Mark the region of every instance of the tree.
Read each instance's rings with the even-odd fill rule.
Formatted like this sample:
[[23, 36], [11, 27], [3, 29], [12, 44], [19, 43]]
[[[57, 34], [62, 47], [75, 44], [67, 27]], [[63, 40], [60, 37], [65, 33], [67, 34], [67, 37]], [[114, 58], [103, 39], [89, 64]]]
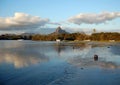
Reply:
[[96, 33], [96, 29], [94, 27], [93, 32], [94, 33]]

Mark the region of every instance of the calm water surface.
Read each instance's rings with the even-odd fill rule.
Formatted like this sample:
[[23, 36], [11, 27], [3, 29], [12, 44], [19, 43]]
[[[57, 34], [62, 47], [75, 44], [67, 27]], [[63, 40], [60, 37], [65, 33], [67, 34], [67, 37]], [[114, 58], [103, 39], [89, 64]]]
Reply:
[[[61, 43], [59, 44], [55, 42], [47, 42], [27, 41], [0, 41], [0, 85], [120, 85], [120, 44], [109, 45], [101, 46], [94, 46], [91, 44], [83, 44], [81, 45], [73, 43], [72, 44], [66, 43]], [[99, 56], [98, 60], [94, 60], [93, 56], [96, 54]]]

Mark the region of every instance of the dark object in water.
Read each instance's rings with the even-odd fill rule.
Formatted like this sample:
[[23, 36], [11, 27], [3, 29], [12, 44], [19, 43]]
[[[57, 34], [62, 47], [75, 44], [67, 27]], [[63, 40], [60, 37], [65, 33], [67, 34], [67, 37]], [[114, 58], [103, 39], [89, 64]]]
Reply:
[[81, 68], [82, 70], [84, 69], [82, 68]]
[[108, 48], [110, 48], [109, 46]]
[[94, 55], [94, 61], [98, 61], [98, 55]]

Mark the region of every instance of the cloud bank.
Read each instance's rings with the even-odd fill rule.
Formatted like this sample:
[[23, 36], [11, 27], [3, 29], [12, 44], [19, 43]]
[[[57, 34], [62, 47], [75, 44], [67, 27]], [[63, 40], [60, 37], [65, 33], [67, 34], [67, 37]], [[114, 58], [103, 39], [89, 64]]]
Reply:
[[13, 17], [5, 17], [7, 18], [0, 17], [0, 29], [3, 30], [18, 29], [27, 29], [36, 28], [42, 26], [43, 26], [48, 23], [49, 23], [49, 19], [45, 18], [41, 18], [37, 16], [32, 16], [28, 14], [22, 13], [15, 13]]
[[120, 17], [120, 12], [103, 12], [99, 14], [90, 13], [82, 14], [84, 13], [79, 14], [68, 19], [69, 22], [80, 25], [81, 24], [85, 23], [86, 24], [97, 24], [106, 23], [104, 22], [112, 20], [119, 17]]

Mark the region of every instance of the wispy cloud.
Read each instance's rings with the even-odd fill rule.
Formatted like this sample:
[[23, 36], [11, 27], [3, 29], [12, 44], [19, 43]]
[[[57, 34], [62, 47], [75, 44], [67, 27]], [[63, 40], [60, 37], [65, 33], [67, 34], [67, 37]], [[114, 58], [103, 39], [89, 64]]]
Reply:
[[61, 23], [57, 22], [50, 22], [47, 24], [56, 25], [61, 25]]
[[85, 13], [87, 14], [82, 13], [72, 17], [68, 19], [69, 22], [80, 25], [81, 24], [85, 23], [86, 24], [99, 24], [107, 22], [105, 21], [110, 21], [116, 18], [120, 17], [120, 12], [103, 12], [99, 14], [91, 13]]
[[32, 16], [28, 14], [22, 13], [15, 13], [13, 17], [5, 17], [7, 18], [0, 17], [0, 29], [3, 30], [18, 29], [27, 29], [36, 28], [42, 26], [43, 26], [48, 23], [49, 23], [50, 20], [46, 18], [41, 18], [37, 16]]

